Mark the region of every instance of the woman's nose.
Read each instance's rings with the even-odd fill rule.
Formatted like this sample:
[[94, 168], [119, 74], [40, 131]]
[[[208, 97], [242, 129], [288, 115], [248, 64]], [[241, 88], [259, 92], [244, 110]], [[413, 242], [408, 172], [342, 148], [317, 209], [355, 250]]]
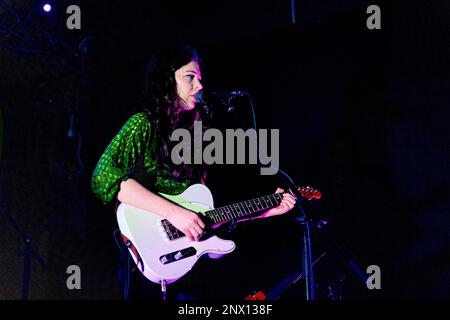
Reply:
[[198, 80], [197, 80], [194, 85], [194, 89], [197, 91], [203, 90], [202, 89], [203, 87], [200, 81]]

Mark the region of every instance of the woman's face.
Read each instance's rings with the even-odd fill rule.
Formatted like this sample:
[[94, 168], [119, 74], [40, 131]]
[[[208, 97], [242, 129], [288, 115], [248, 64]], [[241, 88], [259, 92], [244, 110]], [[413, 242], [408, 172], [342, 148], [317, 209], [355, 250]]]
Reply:
[[203, 87], [200, 82], [201, 80], [201, 75], [199, 66], [197, 62], [193, 61], [185, 65], [179, 69], [175, 71], [175, 77], [177, 85], [177, 93], [181, 101], [183, 110], [192, 110], [195, 106], [196, 100], [195, 96]]

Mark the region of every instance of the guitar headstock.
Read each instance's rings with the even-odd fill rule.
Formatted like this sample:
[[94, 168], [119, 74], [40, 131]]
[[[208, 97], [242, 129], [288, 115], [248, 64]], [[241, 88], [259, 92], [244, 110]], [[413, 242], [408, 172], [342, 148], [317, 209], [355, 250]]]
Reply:
[[308, 200], [316, 199], [320, 199], [321, 197], [321, 193], [319, 190], [312, 188], [309, 186], [305, 187], [298, 187], [297, 189], [304, 198]]

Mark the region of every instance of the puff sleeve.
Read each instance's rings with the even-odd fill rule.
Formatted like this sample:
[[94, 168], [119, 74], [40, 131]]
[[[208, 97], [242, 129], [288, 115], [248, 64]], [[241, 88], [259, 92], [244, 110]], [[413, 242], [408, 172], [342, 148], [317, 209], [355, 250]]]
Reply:
[[91, 188], [95, 195], [106, 205], [114, 199], [120, 188], [120, 183], [128, 178], [134, 170], [139, 159], [146, 150], [152, 137], [151, 123], [146, 113], [142, 112], [134, 115], [125, 123], [118, 133], [112, 140], [100, 158], [98, 162], [91, 178]]

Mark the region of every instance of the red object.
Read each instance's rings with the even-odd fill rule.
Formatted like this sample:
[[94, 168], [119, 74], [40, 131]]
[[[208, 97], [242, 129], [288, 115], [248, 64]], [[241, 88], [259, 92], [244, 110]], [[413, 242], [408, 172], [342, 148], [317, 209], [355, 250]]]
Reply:
[[266, 295], [261, 291], [258, 292], [253, 295], [249, 295], [244, 299], [247, 300], [264, 300], [266, 299]]

